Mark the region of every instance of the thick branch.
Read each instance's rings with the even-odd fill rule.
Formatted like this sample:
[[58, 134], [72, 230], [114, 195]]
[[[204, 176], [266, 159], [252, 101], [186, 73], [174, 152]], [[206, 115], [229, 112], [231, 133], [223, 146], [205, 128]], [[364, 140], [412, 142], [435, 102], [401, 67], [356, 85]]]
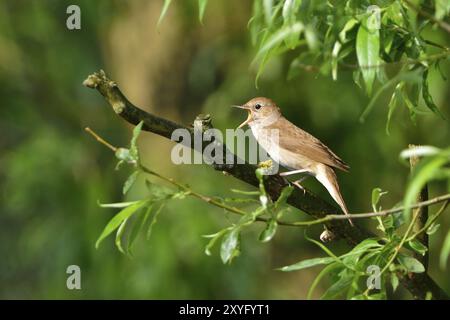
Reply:
[[[105, 98], [112, 107], [116, 113], [128, 122], [135, 125], [142, 121], [144, 122], [143, 130], [152, 132], [170, 139], [173, 131], [180, 128], [192, 130], [186, 127], [148, 113], [133, 105], [122, 93], [114, 82], [108, 79], [102, 70], [89, 76], [83, 83], [87, 87], [97, 89]], [[338, 209], [327, 202], [318, 197], [308, 190], [302, 191], [296, 188], [289, 198], [287, 202], [293, 206], [316, 218], [322, 218], [330, 214], [336, 214], [340, 213]], [[375, 236], [370, 232], [366, 231], [357, 226], [352, 228], [346, 220], [333, 220], [325, 223], [328, 229], [337, 236], [346, 240], [349, 244], [354, 245], [367, 238]], [[230, 174], [240, 180], [248, 183], [254, 186], [258, 186], [258, 181], [255, 175], [256, 167], [247, 163], [214, 167]], [[424, 280], [416, 284], [413, 278], [411, 281], [405, 280], [404, 284], [411, 292], [415, 291], [432, 292], [434, 298], [446, 298], [445, 294], [427, 274]], [[267, 176], [265, 184], [268, 193], [273, 200], [277, 199], [284, 187], [288, 185], [287, 181], [278, 175]]]
[[[172, 132], [177, 129], [184, 129], [192, 131], [192, 129], [156, 116], [146, 112], [133, 105], [123, 94], [118, 87], [115, 82], [108, 79], [103, 70], [88, 77], [83, 83], [87, 87], [97, 89], [105, 98], [116, 113], [128, 122], [135, 125], [142, 121], [144, 122], [143, 129], [171, 139]], [[308, 190], [303, 191], [296, 188], [289, 198], [287, 202], [293, 206], [316, 218], [322, 218], [329, 214], [338, 214], [342, 213], [338, 209], [314, 194]], [[375, 235], [365, 231], [358, 227], [353, 227], [346, 221], [337, 221], [326, 221], [327, 228], [337, 236], [346, 240], [349, 244], [354, 245], [365, 239]], [[234, 161], [235, 164], [231, 165], [215, 166], [215, 168], [228, 173], [238, 179], [257, 187], [259, 183], [255, 175], [256, 166], [247, 163], [243, 164], [238, 164]], [[289, 183], [286, 179], [278, 175], [270, 175], [265, 180], [265, 186], [268, 193], [272, 199], [276, 200], [282, 191]]]

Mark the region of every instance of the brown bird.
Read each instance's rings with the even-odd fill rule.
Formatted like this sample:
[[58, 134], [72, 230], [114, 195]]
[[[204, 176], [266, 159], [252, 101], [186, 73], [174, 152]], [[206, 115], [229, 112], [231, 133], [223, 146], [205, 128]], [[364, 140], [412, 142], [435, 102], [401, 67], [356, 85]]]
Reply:
[[[336, 175], [333, 169], [336, 168], [344, 171], [348, 171], [349, 167], [333, 152], [324, 144], [319, 140], [307, 132], [299, 128], [286, 119], [281, 113], [279, 108], [272, 100], [262, 97], [257, 97], [240, 106], [234, 106], [248, 111], [248, 118], [238, 127], [240, 128], [247, 124], [249, 125], [257, 141], [273, 160], [290, 170], [279, 175], [285, 176], [302, 173], [307, 175], [302, 178], [293, 182], [294, 185], [304, 190], [300, 183], [308, 176], [313, 176], [323, 185], [345, 214], [349, 214], [347, 208], [340, 191]], [[348, 221], [353, 225], [352, 220]]]

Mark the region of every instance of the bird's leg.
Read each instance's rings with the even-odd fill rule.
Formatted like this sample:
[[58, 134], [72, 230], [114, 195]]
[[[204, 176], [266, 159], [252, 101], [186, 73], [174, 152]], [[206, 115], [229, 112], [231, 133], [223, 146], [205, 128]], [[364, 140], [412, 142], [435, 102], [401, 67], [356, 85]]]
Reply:
[[284, 172], [280, 173], [280, 176], [285, 176], [301, 173], [307, 173], [307, 172], [309, 173], [310, 171], [306, 169], [298, 169], [300, 170], [296, 170]]
[[[311, 174], [311, 172], [309, 170], [305, 169], [297, 169], [299, 170], [294, 170], [281, 173], [280, 172], [280, 176], [285, 176], [297, 174], [302, 173], [306, 173]], [[303, 191], [305, 195], [306, 191], [305, 189], [300, 183], [310, 176], [308, 175], [306, 175], [301, 178], [293, 182], [289, 182], [296, 186], [300, 189], [303, 190]]]
[[309, 176], [310, 175], [306, 175], [301, 178], [291, 183], [296, 186], [300, 189], [303, 190], [304, 194], [306, 194], [306, 189], [301, 185], [301, 181], [302, 182], [308, 178]]

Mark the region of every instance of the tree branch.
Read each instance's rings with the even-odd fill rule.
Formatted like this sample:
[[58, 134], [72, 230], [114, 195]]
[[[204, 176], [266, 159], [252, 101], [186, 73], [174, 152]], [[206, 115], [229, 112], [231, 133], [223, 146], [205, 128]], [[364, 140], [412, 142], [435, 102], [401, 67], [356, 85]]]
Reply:
[[[130, 123], [136, 125], [142, 120], [144, 123], [142, 129], [162, 136], [171, 139], [172, 132], [177, 129], [184, 129], [188, 130], [193, 134], [192, 128], [181, 125], [146, 112], [133, 105], [122, 93], [115, 82], [108, 79], [102, 70], [91, 75], [82, 83], [87, 87], [97, 89], [105, 98], [112, 107], [114, 112]], [[303, 191], [296, 188], [286, 202], [295, 207], [316, 218], [322, 218], [329, 214], [341, 214], [340, 210], [314, 194], [308, 190]], [[326, 227], [338, 237], [346, 240], [349, 244], [354, 245], [369, 237], [374, 237], [372, 233], [364, 230], [357, 226], [353, 227], [346, 221], [339, 221], [326, 221]], [[238, 179], [258, 188], [259, 182], [255, 175], [256, 166], [247, 163], [239, 164], [235, 160], [233, 165], [214, 166], [215, 169], [228, 173]], [[278, 175], [271, 175], [266, 177], [265, 182], [265, 187], [270, 197], [275, 200], [280, 196], [282, 189], [290, 184], [285, 178]], [[205, 120], [202, 118], [196, 120]], [[193, 148], [193, 146], [189, 145], [187, 146]]]
[[[189, 130], [193, 133], [191, 129], [162, 118], [156, 116], [146, 112], [133, 105], [123, 94], [115, 83], [106, 77], [105, 72], [101, 71], [88, 76], [88, 78], [82, 83], [87, 87], [98, 90], [112, 107], [116, 114], [120, 116], [128, 122], [135, 125], [142, 121], [144, 121], [143, 130], [149, 131], [170, 139], [174, 130], [182, 128]], [[337, 208], [331, 205], [308, 190], [303, 191], [296, 188], [286, 202], [287, 203], [318, 219], [323, 218], [330, 214], [339, 214], [340, 212]], [[349, 244], [353, 246], [367, 238], [374, 237], [373, 233], [362, 229], [358, 226], [352, 227], [346, 220], [332, 220], [325, 222], [326, 227], [338, 237], [345, 239]], [[215, 169], [223, 171], [233, 176], [238, 179], [256, 187], [259, 183], [255, 175], [256, 167], [247, 163], [243, 164], [236, 164], [235, 160], [233, 165], [214, 166]], [[430, 291], [435, 299], [446, 298], [445, 294], [433, 280], [426, 274], [424, 281], [419, 283], [413, 281], [405, 281], [405, 285], [411, 292], [424, 289], [424, 292]], [[278, 198], [281, 192], [289, 183], [286, 179], [278, 175], [270, 175], [265, 180], [265, 186], [268, 194], [274, 201]]]

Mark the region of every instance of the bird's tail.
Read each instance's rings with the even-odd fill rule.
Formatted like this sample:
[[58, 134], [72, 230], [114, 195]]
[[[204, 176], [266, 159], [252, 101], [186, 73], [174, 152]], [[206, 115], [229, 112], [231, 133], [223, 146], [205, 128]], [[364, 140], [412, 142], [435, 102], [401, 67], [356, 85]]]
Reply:
[[[321, 165], [316, 175], [317, 180], [325, 187], [331, 196], [336, 202], [340, 207], [347, 216], [349, 213], [345, 203], [341, 194], [336, 175], [333, 169], [325, 165]], [[354, 225], [350, 218], [349, 222], [353, 227]]]

